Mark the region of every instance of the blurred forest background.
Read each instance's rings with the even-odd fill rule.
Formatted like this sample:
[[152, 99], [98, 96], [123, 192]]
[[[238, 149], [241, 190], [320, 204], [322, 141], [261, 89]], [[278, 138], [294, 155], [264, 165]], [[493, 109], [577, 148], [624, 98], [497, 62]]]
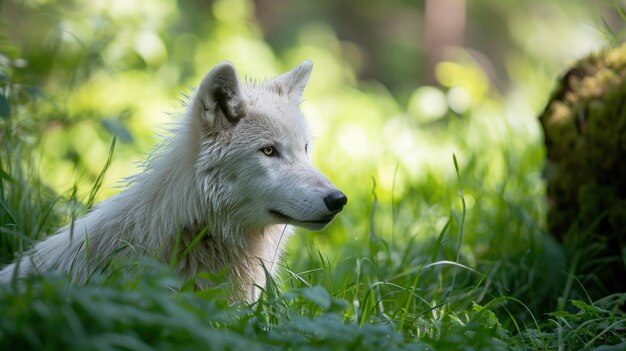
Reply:
[[[581, 286], [599, 297], [605, 293], [601, 282], [583, 278], [572, 288], [568, 251], [549, 236], [545, 228], [546, 205], [542, 168], [545, 155], [542, 130], [537, 119], [559, 77], [576, 59], [621, 41], [624, 22], [613, 2], [596, 0], [440, 0], [342, 1], [234, 0], [203, 1], [109, 0], [3, 0], [0, 46], [0, 113], [4, 127], [0, 138], [13, 149], [2, 156], [3, 167], [17, 163], [27, 164], [29, 182], [45, 184], [47, 191], [41, 195], [55, 204], [45, 223], [3, 228], [4, 246], [3, 264], [28, 244], [23, 241], [7, 242], [9, 236], [35, 238], [49, 234], [75, 212], [85, 211], [85, 203], [101, 200], [119, 191], [122, 179], [139, 171], [138, 164], [177, 118], [185, 98], [208, 70], [221, 60], [232, 60], [242, 76], [263, 80], [291, 68], [306, 58], [315, 64], [302, 108], [317, 137], [314, 162], [349, 198], [348, 206], [328, 229], [316, 235], [302, 231], [290, 241], [284, 272], [299, 272], [303, 278], [328, 287], [345, 285], [355, 275], [355, 265], [390, 280], [429, 258], [462, 262], [497, 283], [484, 289], [487, 296], [514, 293], [536, 312], [563, 306], [565, 299], [577, 296], [574, 290]], [[117, 140], [108, 171], [100, 178], [114, 136]], [[101, 184], [100, 191], [90, 200], [94, 184]], [[295, 284], [291, 274], [285, 273], [285, 284]], [[357, 258], [367, 256], [376, 264], [369, 265]]]

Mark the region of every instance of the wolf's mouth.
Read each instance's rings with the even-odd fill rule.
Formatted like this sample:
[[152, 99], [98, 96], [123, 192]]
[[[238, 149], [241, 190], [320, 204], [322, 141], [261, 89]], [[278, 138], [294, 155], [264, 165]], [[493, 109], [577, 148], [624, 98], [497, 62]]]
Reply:
[[298, 220], [285, 214], [281, 212], [276, 210], [270, 209], [269, 211], [273, 216], [282, 221], [291, 222], [307, 223], [316, 224], [326, 224], [328, 223], [334, 218], [335, 214], [329, 215], [331, 216], [326, 216], [319, 219], [313, 220]]

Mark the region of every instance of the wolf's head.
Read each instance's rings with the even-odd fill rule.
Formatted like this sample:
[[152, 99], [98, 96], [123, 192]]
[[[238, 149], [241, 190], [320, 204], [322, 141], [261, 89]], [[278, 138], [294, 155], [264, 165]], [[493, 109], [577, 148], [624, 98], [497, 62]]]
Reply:
[[274, 224], [289, 224], [316, 230], [324, 229], [347, 202], [347, 197], [313, 166], [311, 161], [312, 139], [306, 122], [299, 108], [301, 95], [311, 73], [312, 62], [305, 61], [290, 71], [266, 82], [250, 84], [241, 82], [233, 65], [228, 62], [220, 63], [205, 76], [196, 92], [191, 105], [192, 132], [196, 134], [198, 157], [196, 169], [201, 186], [214, 215], [228, 213], [230, 218], [235, 218], [245, 226], [259, 228]]

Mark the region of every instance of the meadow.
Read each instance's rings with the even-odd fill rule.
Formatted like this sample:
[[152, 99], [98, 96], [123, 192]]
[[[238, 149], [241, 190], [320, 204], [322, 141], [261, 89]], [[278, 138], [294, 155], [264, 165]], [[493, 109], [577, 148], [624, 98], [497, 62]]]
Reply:
[[[586, 40], [601, 47], [619, 44], [620, 36], [599, 27], [576, 33], [574, 19], [586, 13], [585, 1], [567, 8], [572, 13], [550, 17], [553, 26], [536, 26], [521, 20], [510, 10], [513, 37], [526, 30], [536, 39], [554, 30], [563, 40], [546, 51], [546, 44], [530, 40], [504, 58], [508, 80], [498, 84], [470, 50], [454, 49], [434, 67], [434, 83], [394, 89], [374, 79], [358, 78], [364, 54], [322, 22], [299, 27], [293, 43], [281, 49], [270, 45], [255, 20], [253, 2], [239, 0], [183, 5], [164, 1], [130, 4], [120, 1], [93, 1], [89, 7], [74, 1], [4, 2], [0, 55], [0, 265], [8, 263], [34, 243], [89, 210], [94, 204], [119, 191], [124, 178], [138, 171], [142, 159], [176, 121], [191, 87], [216, 63], [227, 57], [250, 79], [264, 79], [290, 68], [307, 58], [315, 65], [302, 108], [316, 135], [314, 162], [350, 198], [347, 207], [323, 233], [300, 231], [290, 240], [279, 279], [270, 283], [257, 303], [232, 302], [225, 274], [206, 277], [216, 282], [215, 288], [196, 292], [193, 281], [176, 277], [170, 265], [146, 257], [136, 262], [114, 262], [105, 273], [96, 273], [83, 285], [74, 285], [62, 274], [46, 273], [28, 278], [23, 285], [0, 286], [0, 349], [137, 350], [165, 349], [260, 350], [626, 350], [626, 293], [599, 295], [603, 283], [583, 279], [577, 274], [584, 249], [571, 253], [546, 230], [547, 205], [543, 175], [545, 152], [542, 131], [537, 118], [554, 87], [556, 79], [575, 58], [560, 55]], [[594, 50], [581, 44], [578, 57]], [[503, 9], [485, 0], [480, 6]]]

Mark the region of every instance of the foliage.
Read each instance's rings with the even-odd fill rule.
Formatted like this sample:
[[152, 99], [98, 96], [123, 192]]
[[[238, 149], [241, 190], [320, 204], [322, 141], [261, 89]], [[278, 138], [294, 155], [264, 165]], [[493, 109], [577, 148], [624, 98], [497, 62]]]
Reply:
[[[561, 344], [568, 340], [574, 339], [576, 344], [581, 348], [588, 349], [595, 345], [605, 345], [607, 346], [598, 347], [597, 350], [616, 350], [626, 348], [626, 338], [624, 334], [626, 320], [624, 317], [624, 311], [620, 309], [626, 301], [626, 296], [624, 293], [608, 296], [591, 304], [578, 300], [572, 300], [571, 303], [579, 311], [575, 314], [568, 311], [559, 311], [548, 314], [552, 317], [550, 321], [555, 327], [551, 335], [557, 342]], [[555, 345], [543, 345], [552, 347]]]
[[29, 118], [37, 112], [37, 102], [40, 92], [32, 87], [20, 83], [19, 71], [24, 62], [0, 56], [0, 83], [0, 143], [1, 147], [0, 166], [0, 242], [0, 264], [6, 263], [18, 253], [28, 248], [34, 241], [44, 237], [58, 226], [61, 209], [63, 202], [61, 198], [41, 180], [34, 165], [34, 160], [31, 153], [32, 141], [27, 138], [28, 133], [33, 127]]
[[0, 298], [0, 309], [4, 317], [0, 323], [0, 344], [7, 349], [97, 349], [101, 350], [123, 348], [142, 350], [149, 349], [213, 349], [220, 350], [253, 349], [348, 349], [375, 350], [384, 347], [397, 350], [412, 349], [426, 349], [426, 344], [408, 343], [387, 324], [359, 326], [356, 322], [344, 322], [342, 315], [347, 307], [345, 301], [333, 300], [323, 288], [305, 288], [287, 293], [282, 296], [268, 296], [256, 305], [250, 306], [227, 303], [217, 287], [199, 294], [183, 286], [182, 282], [162, 268], [154, 267], [150, 274], [137, 281], [118, 276], [105, 279], [94, 279], [85, 286], [77, 287], [61, 276], [47, 276], [30, 279], [24, 286], [12, 291], [5, 288]]
[[[626, 342], [623, 332], [626, 314], [618, 308], [626, 301], [626, 294], [611, 296], [592, 304], [576, 300], [571, 303], [579, 312], [561, 311], [550, 313], [550, 319], [542, 325], [518, 326], [522, 329], [513, 334], [504, 328], [492, 309], [497, 304], [506, 304], [506, 299], [497, 299], [484, 306], [476, 304], [464, 312], [444, 310], [412, 317], [405, 314], [400, 320], [378, 323], [360, 323], [349, 303], [333, 297], [322, 287], [304, 287], [283, 292], [269, 290], [255, 305], [228, 302], [228, 286], [223, 284], [202, 292], [193, 291], [193, 282], [182, 281], [164, 266], [147, 259], [141, 262], [148, 273], [140, 277], [127, 275], [121, 270], [110, 276], [94, 276], [83, 286], [73, 285], [66, 276], [51, 274], [31, 277], [21, 285], [0, 287], [0, 345], [5, 349], [38, 349], [99, 350], [122, 349], [144, 350], [193, 349], [227, 350], [248, 349], [340, 350], [344, 349], [377, 350], [383, 347], [392, 350], [442, 350], [451, 349], [478, 350], [565, 349], [570, 350], [591, 349], [599, 345], [615, 345], [614, 348], [596, 348], [600, 350], [621, 349]], [[395, 326], [405, 324], [405, 333], [399, 333]]]

